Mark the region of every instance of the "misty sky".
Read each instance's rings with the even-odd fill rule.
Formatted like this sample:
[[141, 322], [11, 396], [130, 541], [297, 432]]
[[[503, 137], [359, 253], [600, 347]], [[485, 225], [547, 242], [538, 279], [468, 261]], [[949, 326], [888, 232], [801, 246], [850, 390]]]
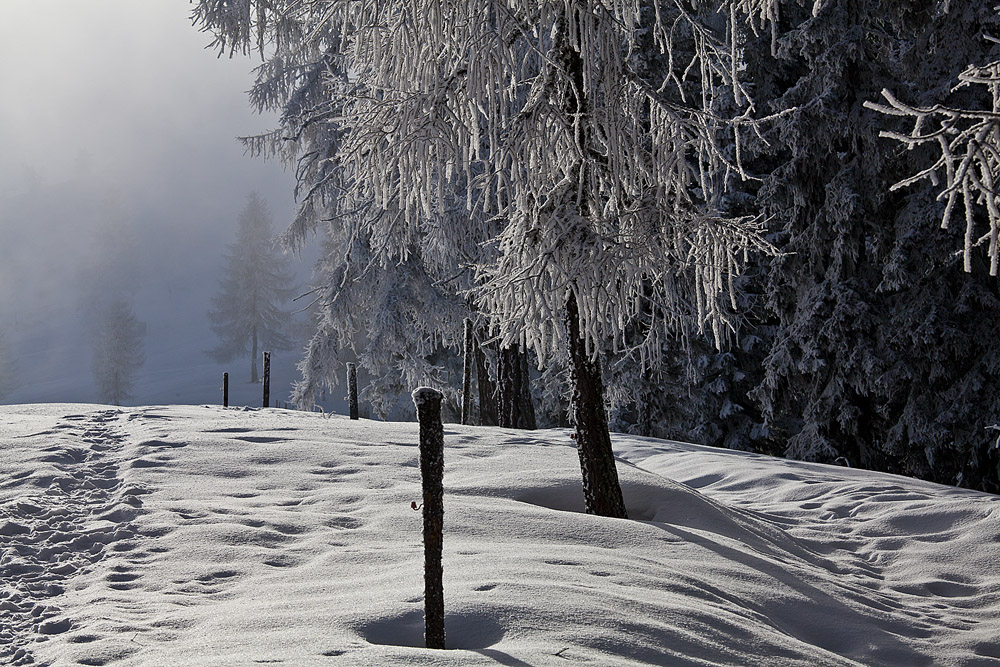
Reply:
[[[17, 388], [4, 402], [96, 400], [90, 373], [90, 347], [86, 336], [96, 301], [118, 291], [134, 301], [137, 317], [147, 323], [146, 366], [134, 402], [204, 402], [203, 391], [187, 396], [179, 387], [188, 366], [216, 375], [201, 352], [215, 345], [205, 315], [217, 287], [225, 246], [235, 239], [236, 219], [250, 190], [259, 191], [272, 208], [276, 230], [284, 228], [293, 210], [292, 175], [277, 164], [247, 157], [234, 137], [265, 131], [273, 120], [250, 112], [245, 93], [252, 79], [253, 60], [220, 58], [205, 48], [211, 38], [190, 25], [188, 0], [0, 0], [0, 323], [0, 333], [15, 352]], [[299, 268], [305, 284], [309, 267]]]

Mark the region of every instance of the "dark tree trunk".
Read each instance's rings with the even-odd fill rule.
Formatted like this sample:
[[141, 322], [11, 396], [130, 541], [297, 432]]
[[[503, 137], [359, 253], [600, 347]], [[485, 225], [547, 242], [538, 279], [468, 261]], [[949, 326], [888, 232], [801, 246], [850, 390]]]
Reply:
[[480, 413], [480, 425], [487, 426], [497, 426], [499, 422], [497, 412], [494, 384], [491, 380], [486, 355], [480, 345], [476, 341], [474, 348], [478, 386]]
[[526, 355], [516, 344], [506, 348], [497, 349], [498, 371], [498, 400], [499, 426], [507, 428], [535, 429], [534, 411], [531, 403], [529, 377]]
[[615, 463], [604, 402], [602, 374], [599, 360], [589, 358], [580, 329], [580, 319], [575, 295], [571, 292], [567, 302], [567, 328], [573, 386], [573, 404], [576, 426], [576, 440], [581, 464], [586, 511], [591, 514], [620, 518], [628, 518], [625, 507]]
[[251, 383], [257, 383], [259, 380], [258, 370], [256, 362], [258, 351], [258, 338], [256, 328], [252, 334], [252, 343], [251, 366]]
[[516, 428], [518, 417], [518, 405], [515, 398], [519, 391], [519, 378], [518, 373], [514, 372], [514, 368], [519, 365], [517, 361], [517, 345], [509, 347], [496, 349], [497, 365], [497, 402], [499, 425], [504, 428]]
[[427, 648], [445, 649], [445, 641], [442, 551], [443, 553], [443, 427], [440, 410], [442, 393], [431, 388], [421, 387], [412, 393], [419, 424], [419, 446], [423, 496], [423, 534], [425, 557], [425, 639]]
[[[613, 453], [603, 395], [604, 391], [599, 357], [589, 358], [580, 328], [580, 316], [575, 292], [570, 290], [566, 306], [566, 319], [573, 389], [573, 406], [576, 428], [576, 437], [582, 472], [586, 509], [588, 513], [612, 517], [627, 518]], [[566, 122], [573, 128], [575, 144], [591, 157], [597, 154], [590, 142], [590, 121], [581, 45], [573, 42], [569, 22], [579, 19], [564, 14], [559, 21], [554, 59], [567, 75], [563, 80], [564, 94], [562, 101]], [[571, 169], [570, 176], [578, 180], [576, 206], [580, 225], [587, 225], [591, 214], [587, 174], [594, 166], [583, 157]]]
[[472, 414], [472, 381], [473, 359], [473, 349], [474, 341], [472, 323], [471, 319], [464, 319], [464, 348], [463, 383], [461, 413], [461, 424], [466, 425], [471, 424]]
[[521, 419], [521, 424], [520, 428], [533, 430], [537, 428], [531, 395], [530, 384], [530, 366], [527, 352], [523, 352], [520, 356], [520, 371], [522, 380], [518, 397], [519, 406], [519, 412]]
[[228, 372], [224, 372], [223, 377], [223, 406], [228, 408], [229, 390], [229, 376]]

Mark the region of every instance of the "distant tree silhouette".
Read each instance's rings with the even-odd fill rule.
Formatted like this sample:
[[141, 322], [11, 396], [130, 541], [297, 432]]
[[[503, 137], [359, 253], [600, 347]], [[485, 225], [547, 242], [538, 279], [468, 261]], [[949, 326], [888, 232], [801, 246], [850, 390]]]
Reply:
[[94, 341], [93, 372], [100, 400], [106, 403], [119, 405], [130, 398], [136, 375], [145, 361], [143, 349], [144, 325], [137, 320], [129, 303], [121, 298], [112, 301], [100, 318]]
[[0, 400], [13, 389], [14, 385], [15, 367], [12, 352], [8, 344], [2, 331], [0, 331]]
[[271, 214], [266, 203], [255, 191], [248, 195], [247, 203], [239, 217], [239, 228], [237, 242], [231, 246], [226, 256], [226, 269], [220, 292], [213, 300], [214, 309], [209, 313], [212, 329], [220, 339], [220, 344], [207, 353], [219, 362], [227, 362], [250, 354], [250, 382], [259, 382], [257, 362], [259, 349], [284, 350], [293, 348], [293, 342], [288, 333], [291, 322], [291, 311], [282, 309], [282, 304], [289, 302], [295, 291], [288, 257], [283, 254], [275, 243], [271, 225]]

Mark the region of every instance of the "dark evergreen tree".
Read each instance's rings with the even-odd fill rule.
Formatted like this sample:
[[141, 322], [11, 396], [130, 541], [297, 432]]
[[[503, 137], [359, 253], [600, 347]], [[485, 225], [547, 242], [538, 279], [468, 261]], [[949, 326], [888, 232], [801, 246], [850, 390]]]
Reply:
[[[940, 164], [938, 184], [918, 182], [890, 194], [891, 181], [882, 184], [896, 208], [892, 221], [893, 239], [884, 256], [880, 282], [877, 288], [880, 310], [888, 314], [878, 332], [878, 348], [884, 356], [884, 372], [872, 379], [885, 420], [884, 448], [898, 464], [896, 471], [942, 482], [1000, 493], [1000, 453], [991, 426], [1000, 421], [1000, 364], [995, 333], [1000, 325], [1000, 295], [996, 275], [997, 243], [996, 186], [989, 195], [970, 188], [974, 195], [962, 195], [962, 162], [968, 153], [994, 156], [1000, 145], [997, 120], [987, 118], [998, 111], [996, 77], [1000, 47], [988, 37], [1000, 33], [1000, 14], [986, 3], [938, 3], [919, 16], [919, 32], [899, 49], [899, 76], [885, 87], [901, 101], [915, 107], [972, 110], [987, 125], [972, 130], [973, 142], [963, 143], [957, 133], [969, 130], [969, 122], [946, 114], [947, 143], [954, 152], [955, 179], [949, 177], [946, 165]], [[900, 167], [892, 176], [896, 183], [921, 172], [942, 157], [938, 141], [907, 151], [890, 139], [881, 140], [881, 150], [894, 156]], [[880, 117], [881, 129], [912, 136], [914, 127], [907, 117], [890, 118]], [[996, 173], [995, 156], [991, 167], [981, 163], [964, 173], [985, 186]], [[942, 129], [941, 119], [925, 118], [922, 134], [936, 133]], [[957, 192], [955, 204], [949, 206], [947, 189]], [[992, 85], [968, 85], [969, 78], [987, 83]], [[969, 69], [969, 63], [993, 64]], [[982, 231], [988, 243], [976, 243]], [[955, 86], [965, 77], [967, 85]]]
[[288, 258], [276, 244], [271, 225], [271, 214], [264, 200], [256, 193], [250, 193], [245, 207], [238, 218], [239, 227], [237, 240], [229, 249], [226, 259], [225, 273], [219, 294], [212, 299], [214, 309], [209, 313], [212, 329], [220, 339], [220, 344], [208, 354], [222, 363], [250, 355], [250, 382], [258, 382], [258, 354], [264, 350], [275, 351], [291, 349], [294, 343], [288, 334], [292, 316], [289, 305], [296, 292]]
[[760, 382], [752, 394], [775, 438], [791, 457], [830, 462], [843, 457], [852, 465], [919, 475], [940, 481], [990, 488], [996, 479], [995, 460], [991, 472], [987, 448], [993, 440], [984, 427], [997, 421], [1000, 384], [992, 331], [1000, 322], [995, 283], [986, 277], [961, 275], [953, 256], [956, 241], [936, 226], [942, 206], [925, 193], [890, 192], [890, 186], [912, 174], [920, 153], [897, 150], [878, 135], [887, 120], [864, 105], [889, 87], [916, 104], [941, 93], [969, 62], [981, 61], [990, 45], [979, 37], [984, 29], [997, 24], [997, 14], [981, 3], [848, 1], [819, 2], [810, 8], [783, 1], [775, 32], [773, 57], [767, 57], [773, 37], [765, 32], [747, 43], [749, 76], [756, 81], [757, 98], [771, 104], [767, 111], [781, 114], [751, 162], [763, 178], [756, 199], [771, 221], [775, 243], [783, 253], [771, 260], [764, 285], [769, 315], [752, 332], [766, 342], [768, 353], [759, 371]]

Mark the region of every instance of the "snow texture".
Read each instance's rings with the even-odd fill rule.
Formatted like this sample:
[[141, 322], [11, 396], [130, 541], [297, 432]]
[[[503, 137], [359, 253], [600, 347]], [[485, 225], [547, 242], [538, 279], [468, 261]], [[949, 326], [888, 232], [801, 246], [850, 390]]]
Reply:
[[616, 665], [988, 665], [1000, 662], [1000, 497], [888, 475], [630, 436], [614, 436], [629, 521], [584, 515], [575, 447], [565, 429], [530, 432], [446, 425], [444, 584], [449, 651], [423, 649], [421, 520], [409, 504], [420, 496], [416, 426], [285, 411], [188, 406], [121, 408], [53, 404], [0, 407], [0, 663], [15, 665], [550, 665], [583, 664]]
[[420, 387], [413, 391], [411, 395], [414, 403], [418, 407], [426, 403], [438, 402], [443, 398], [443, 394], [439, 391], [433, 388], [427, 387]]

